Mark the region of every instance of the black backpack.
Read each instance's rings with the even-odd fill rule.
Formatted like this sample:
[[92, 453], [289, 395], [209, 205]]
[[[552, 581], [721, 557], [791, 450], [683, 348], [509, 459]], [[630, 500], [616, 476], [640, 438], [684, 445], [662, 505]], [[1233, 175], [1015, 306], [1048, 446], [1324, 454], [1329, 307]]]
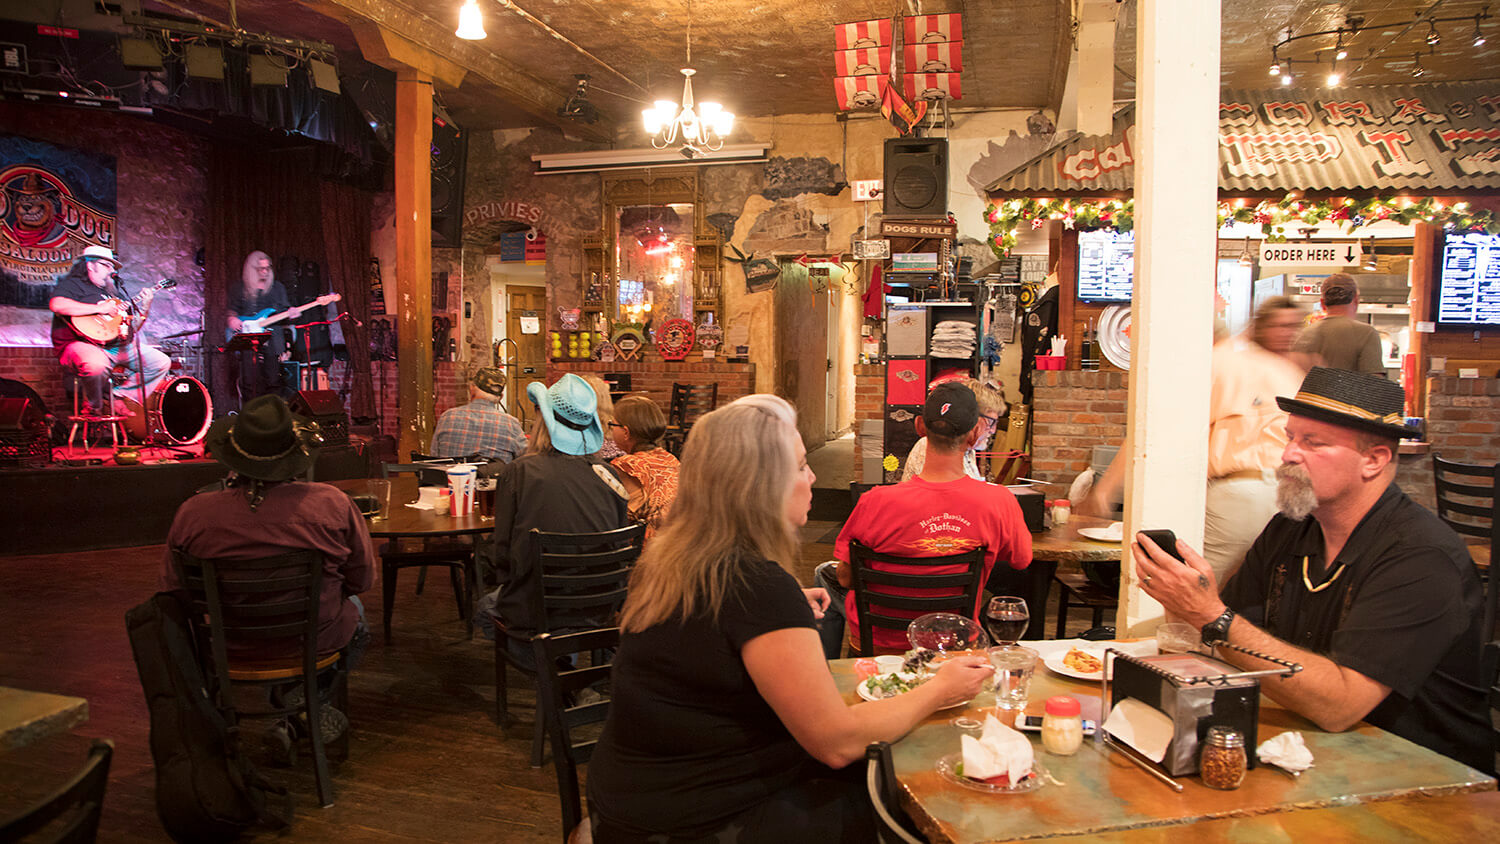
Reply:
[[[252, 826], [275, 830], [289, 826], [292, 805], [284, 789], [266, 781], [239, 750], [239, 730], [232, 713], [222, 712], [215, 704], [197, 658], [195, 640], [186, 604], [172, 593], [160, 593], [125, 614], [128, 633], [150, 716], [150, 746], [156, 772], [157, 813], [168, 834], [177, 842], [214, 842], [231, 840]], [[282, 799], [268, 801], [272, 794]]]

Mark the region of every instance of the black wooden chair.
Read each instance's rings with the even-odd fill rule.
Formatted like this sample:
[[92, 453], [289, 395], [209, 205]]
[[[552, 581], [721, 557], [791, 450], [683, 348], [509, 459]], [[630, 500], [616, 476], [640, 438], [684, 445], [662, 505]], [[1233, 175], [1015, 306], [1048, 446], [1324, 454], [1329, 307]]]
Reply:
[[[89, 844], [95, 841], [107, 785], [114, 744], [108, 740], [94, 740], [84, 767], [61, 787], [21, 813], [0, 823], [0, 841], [21, 844], [28, 842], [55, 844]], [[46, 834], [38, 835], [45, 828]]]
[[[873, 631], [875, 627], [904, 633], [913, 618], [926, 613], [947, 612], [974, 618], [983, 582], [984, 547], [964, 553], [938, 557], [907, 557], [878, 553], [857, 542], [850, 542], [850, 566], [860, 640], [859, 649], [861, 656], [872, 656], [882, 652], [873, 645]], [[964, 572], [952, 574], [924, 573], [923, 568], [965, 566]], [[917, 595], [894, 595], [889, 592], [890, 587], [921, 590]], [[872, 564], [901, 567], [897, 571], [875, 569]], [[910, 615], [893, 615], [892, 610], [905, 612]]]
[[1468, 545], [1471, 554], [1487, 574], [1487, 593], [1485, 597], [1483, 634], [1486, 642], [1495, 635], [1495, 626], [1500, 610], [1500, 580], [1494, 573], [1495, 550], [1500, 544], [1500, 463], [1492, 465], [1474, 465], [1445, 460], [1436, 453], [1432, 455], [1436, 495], [1437, 515], [1458, 534], [1486, 539], [1489, 543]]
[[667, 427], [663, 442], [666, 448], [675, 456], [681, 457], [682, 448], [694, 422], [700, 417], [717, 408], [718, 382], [707, 384], [685, 384], [674, 381], [668, 410]]
[[[417, 595], [422, 593], [427, 566], [442, 566], [448, 568], [460, 619], [466, 622], [468, 634], [472, 638], [472, 620], [473, 592], [477, 577], [474, 546], [466, 542], [448, 539], [423, 540], [419, 539], [398, 540], [383, 543], [378, 550], [381, 568], [383, 633], [387, 644], [392, 643], [392, 618], [399, 571], [406, 568], [420, 568]], [[434, 472], [441, 474], [446, 484], [446, 469], [433, 469], [433, 463], [388, 464], [382, 464], [382, 478], [403, 474], [416, 474], [420, 485]]]
[[1067, 615], [1072, 607], [1082, 607], [1091, 611], [1091, 628], [1098, 629], [1103, 623], [1104, 612], [1118, 608], [1118, 582], [1119, 562], [1096, 563], [1082, 562], [1079, 569], [1057, 567], [1054, 577], [1060, 588], [1058, 617], [1055, 638], [1066, 638]]
[[[508, 641], [530, 648], [534, 635], [592, 630], [614, 625], [626, 597], [631, 571], [641, 551], [645, 527], [636, 523], [616, 530], [584, 533], [557, 533], [534, 530], [534, 568], [539, 587], [533, 594], [533, 616], [537, 626], [533, 634], [508, 629], [498, 613], [492, 615], [497, 633], [495, 641], [496, 721], [504, 726], [508, 712], [508, 665], [532, 675], [537, 670], [518, 661], [507, 648]], [[533, 732], [532, 765], [539, 768], [543, 760], [543, 744], [547, 727], [544, 708], [538, 702]]]
[[[312, 751], [319, 801], [324, 808], [333, 804], [333, 790], [324, 746], [319, 678], [328, 677], [335, 705], [347, 715], [347, 659], [343, 650], [320, 657], [317, 646], [324, 559], [317, 551], [299, 551], [251, 560], [201, 559], [174, 548], [173, 553], [183, 587], [189, 593], [202, 661], [218, 706], [233, 722], [239, 718], [275, 718], [304, 714]], [[300, 681], [300, 701], [290, 700], [253, 710], [237, 707], [231, 693], [233, 685], [277, 687]], [[254, 644], [258, 650], [287, 653], [287, 657], [259, 659], [229, 658], [229, 643]], [[348, 733], [346, 728], [334, 747], [339, 759], [347, 755]]]
[[1046, 639], [1046, 616], [1050, 589], [1058, 568], [1057, 561], [1033, 559], [1026, 569], [1018, 571], [1009, 566], [997, 563], [985, 585], [986, 591], [992, 595], [1007, 595], [1021, 597], [1027, 605], [1030, 622], [1022, 637], [1025, 641]]
[[881, 741], [870, 744], [866, 750], [866, 782], [877, 825], [877, 840], [882, 844], [921, 844], [922, 840], [905, 813], [899, 806], [900, 785], [895, 775], [889, 743]]
[[[598, 738], [598, 728], [580, 729], [596, 724], [602, 725], [607, 716], [610, 703], [609, 696], [598, 692], [610, 676], [614, 652], [619, 643], [620, 629], [613, 627], [574, 633], [542, 633], [531, 640], [538, 667], [538, 711], [544, 713], [550, 739], [561, 807], [563, 839], [565, 843], [582, 822], [582, 804], [577, 775], [578, 768], [589, 761]], [[593, 690], [585, 702], [584, 690]]]

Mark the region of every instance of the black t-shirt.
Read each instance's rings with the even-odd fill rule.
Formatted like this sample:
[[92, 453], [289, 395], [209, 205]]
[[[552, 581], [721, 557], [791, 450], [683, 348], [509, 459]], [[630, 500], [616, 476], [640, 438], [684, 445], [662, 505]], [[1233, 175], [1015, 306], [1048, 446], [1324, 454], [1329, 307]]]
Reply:
[[[1221, 597], [1229, 607], [1280, 639], [1325, 656], [1393, 689], [1365, 718], [1367, 722], [1486, 772], [1493, 768], [1489, 722], [1480, 675], [1482, 591], [1473, 562], [1459, 537], [1430, 511], [1417, 504], [1392, 484], [1359, 523], [1331, 568], [1322, 566], [1323, 537], [1316, 519], [1294, 521], [1278, 513], [1253, 544], [1240, 571], [1223, 587]], [[1341, 564], [1347, 568], [1327, 588], [1313, 594], [1303, 583], [1303, 557], [1313, 586], [1326, 582]]]
[[[286, 291], [280, 282], [273, 281], [267, 290], [256, 296], [247, 296], [243, 285], [236, 286], [231, 290], [226, 304], [229, 311], [240, 318], [247, 318], [268, 309], [274, 314], [289, 309], [290, 303]], [[277, 325], [290, 324], [285, 322]]]
[[710, 834], [728, 820], [803, 778], [830, 773], [796, 742], [769, 704], [761, 697], [740, 656], [745, 643], [765, 633], [785, 628], [816, 627], [812, 612], [796, 581], [774, 561], [743, 562], [744, 582], [729, 592], [716, 622], [701, 612], [686, 621], [680, 618], [623, 636], [613, 668], [613, 696], [608, 721], [590, 764], [588, 780], [590, 805], [617, 828], [639, 834], [660, 833], [690, 837]]
[[[128, 301], [130, 297], [115, 289], [109, 284], [104, 288], [97, 287], [85, 277], [66, 275], [58, 280], [51, 295], [54, 298], [59, 297], [87, 304], [94, 304], [109, 298], [120, 298]], [[51, 329], [51, 338], [54, 348], [60, 351], [70, 343], [83, 339], [71, 328], [67, 317], [54, 313]], [[122, 345], [123, 341], [116, 341], [106, 346]]]

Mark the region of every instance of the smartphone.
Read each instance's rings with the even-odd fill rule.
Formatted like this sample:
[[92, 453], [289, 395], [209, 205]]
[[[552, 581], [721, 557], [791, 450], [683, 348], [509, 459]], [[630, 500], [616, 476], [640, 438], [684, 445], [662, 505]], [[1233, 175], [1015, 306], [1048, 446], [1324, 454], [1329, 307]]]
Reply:
[[[1017, 729], [1025, 731], [1040, 731], [1042, 726], [1043, 716], [1028, 715], [1017, 722]], [[1096, 728], [1095, 721], [1084, 719], [1082, 721], [1082, 729], [1084, 736], [1093, 735]]]
[[1149, 538], [1166, 553], [1181, 562], [1186, 562], [1176, 549], [1177, 540], [1173, 531], [1169, 529], [1154, 529], [1152, 530], [1143, 530], [1138, 532]]

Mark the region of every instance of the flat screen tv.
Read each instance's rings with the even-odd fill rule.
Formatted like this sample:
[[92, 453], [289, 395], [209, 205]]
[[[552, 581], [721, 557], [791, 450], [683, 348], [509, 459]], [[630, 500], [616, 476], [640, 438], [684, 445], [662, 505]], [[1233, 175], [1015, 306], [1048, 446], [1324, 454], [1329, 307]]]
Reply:
[[1097, 302], [1130, 302], [1132, 293], [1134, 240], [1133, 232], [1118, 232], [1106, 229], [1078, 233], [1079, 250], [1077, 298], [1082, 301]]
[[1443, 236], [1439, 251], [1439, 270], [1434, 296], [1433, 311], [1437, 325], [1463, 327], [1500, 327], [1500, 236], [1478, 232], [1447, 232]]

